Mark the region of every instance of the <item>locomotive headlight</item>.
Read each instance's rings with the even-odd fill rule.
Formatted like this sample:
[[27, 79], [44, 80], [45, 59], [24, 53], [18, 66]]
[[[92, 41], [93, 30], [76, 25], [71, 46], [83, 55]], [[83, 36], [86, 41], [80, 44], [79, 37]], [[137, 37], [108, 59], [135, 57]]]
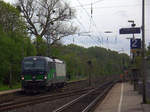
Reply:
[[22, 75], [21, 80], [24, 80], [24, 77]]
[[44, 76], [45, 81], [47, 78], [47, 76]]

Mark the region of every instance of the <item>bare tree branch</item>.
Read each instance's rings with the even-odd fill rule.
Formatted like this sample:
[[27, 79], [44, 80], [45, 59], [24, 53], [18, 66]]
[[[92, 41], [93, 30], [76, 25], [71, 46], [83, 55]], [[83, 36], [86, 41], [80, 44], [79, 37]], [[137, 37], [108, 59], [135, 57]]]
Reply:
[[72, 25], [71, 21], [75, 16], [75, 10], [74, 10], [70, 7], [68, 3], [62, 3], [62, 1], [60, 0], [18, 0], [17, 6], [20, 11], [22, 12], [22, 16], [23, 16], [27, 24], [27, 26], [28, 32], [36, 37], [36, 42], [37, 53], [39, 50], [40, 39], [41, 41], [45, 37], [47, 41], [50, 40], [52, 45], [53, 44], [55, 43], [59, 40], [60, 40], [66, 36], [68, 36], [73, 34], [76, 32], [77, 28]]
[[[74, 17], [75, 13], [75, 11], [66, 3], [64, 4], [60, 1], [62, 0], [17, 0], [19, 1], [17, 5], [19, 6], [23, 15], [23, 16], [25, 19], [26, 20], [29, 32], [33, 34], [35, 37], [39, 37], [40, 36], [41, 38], [45, 37], [46, 34], [48, 34], [51, 27], [49, 27], [54, 25], [52, 24], [56, 24], [58, 23], [56, 22], [65, 23], [69, 23], [72, 18]], [[62, 27], [60, 24], [59, 23], [59, 27]], [[60, 31], [61, 35], [63, 34]], [[52, 34], [51, 37], [53, 36]], [[73, 27], [72, 25], [71, 27]], [[58, 27], [57, 25], [56, 26]]]

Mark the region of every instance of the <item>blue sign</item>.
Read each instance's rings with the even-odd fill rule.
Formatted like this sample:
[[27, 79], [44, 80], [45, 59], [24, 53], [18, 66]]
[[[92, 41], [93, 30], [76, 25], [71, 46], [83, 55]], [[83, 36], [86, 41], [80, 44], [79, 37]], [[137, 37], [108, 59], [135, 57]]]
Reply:
[[140, 27], [137, 27], [133, 28], [121, 28], [119, 31], [120, 34], [139, 34], [141, 32], [141, 28]]
[[130, 48], [133, 49], [141, 49], [141, 39], [131, 39], [130, 42]]

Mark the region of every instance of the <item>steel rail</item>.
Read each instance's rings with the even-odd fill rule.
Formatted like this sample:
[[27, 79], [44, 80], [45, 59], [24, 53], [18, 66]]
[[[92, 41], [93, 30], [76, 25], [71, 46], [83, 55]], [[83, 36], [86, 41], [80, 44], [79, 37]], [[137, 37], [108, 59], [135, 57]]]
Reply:
[[49, 95], [43, 96], [36, 98], [30, 99], [30, 100], [15, 102], [13, 102], [9, 104], [8, 102], [8, 104], [0, 105], [0, 111], [12, 110], [13, 109], [19, 108], [24, 106], [29, 105], [35, 104], [43, 102], [50, 101], [58, 99], [67, 97], [71, 96], [80, 95], [85, 93], [91, 89], [93, 88], [84, 88], [86, 89], [78, 90], [70, 91], [65, 93], [61, 93], [53, 95]]
[[[74, 112], [78, 111], [74, 109], [76, 109], [76, 107], [80, 108], [78, 107], [80, 106], [76, 106], [77, 103], [77, 105], [80, 104], [81, 101], [82, 102], [86, 102], [83, 100], [89, 99], [89, 97], [93, 97], [91, 102], [93, 102], [88, 104], [89, 105], [81, 103], [83, 105], [86, 106], [84, 105], [88, 105], [82, 110], [86, 112], [87, 111], [94, 105], [92, 104], [95, 104], [98, 99], [103, 96], [104, 96], [105, 93], [109, 91], [113, 84], [112, 82], [107, 82], [105, 83], [99, 87], [93, 90], [92, 90], [85, 94], [70, 102], [55, 110], [52, 112], [67, 112], [71, 111]], [[98, 93], [102, 91], [105, 91], [101, 93]], [[97, 93], [99, 96], [99, 97], [97, 97]], [[82, 109], [83, 107], [83, 106], [81, 107]], [[69, 109], [71, 110], [66, 110]], [[96, 98], [95, 96], [96, 94]]]
[[100, 100], [103, 100], [105, 96], [109, 91], [112, 87], [114, 85], [112, 84], [111, 86], [104, 90], [104, 92], [98, 96], [97, 97], [97, 98], [88, 105], [82, 112], [88, 112], [92, 110], [93, 108], [94, 110], [94, 108], [99, 101], [100, 103]]
[[[62, 92], [68, 91], [69, 89], [69, 91], [78, 90], [84, 87], [84, 88], [88, 86], [84, 85], [82, 84], [85, 83], [86, 85], [86, 81], [88, 80], [77, 80], [79, 81], [67, 82], [63, 88], [52, 88], [50, 92], [46, 92], [38, 94], [34, 94], [34, 96], [32, 94], [32, 97], [40, 97], [43, 95], [44, 96], [50, 94], [56, 94]], [[4, 93], [0, 94], [0, 105], [7, 104], [8, 104], [12, 102], [20, 101], [22, 100], [23, 101], [30, 99], [31, 99], [31, 96], [25, 94], [24, 95], [22, 90], [21, 90], [17, 91], [13, 91], [8, 93]], [[79, 83], [79, 85], [81, 84], [82, 86], [77, 86]]]

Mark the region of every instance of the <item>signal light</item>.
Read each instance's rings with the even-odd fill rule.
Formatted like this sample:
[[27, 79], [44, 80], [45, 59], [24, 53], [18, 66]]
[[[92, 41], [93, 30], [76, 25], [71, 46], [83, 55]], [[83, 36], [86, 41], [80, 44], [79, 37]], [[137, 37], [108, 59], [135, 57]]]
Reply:
[[47, 78], [47, 76], [44, 76], [45, 81]]
[[24, 77], [21, 77], [21, 80], [24, 80]]

